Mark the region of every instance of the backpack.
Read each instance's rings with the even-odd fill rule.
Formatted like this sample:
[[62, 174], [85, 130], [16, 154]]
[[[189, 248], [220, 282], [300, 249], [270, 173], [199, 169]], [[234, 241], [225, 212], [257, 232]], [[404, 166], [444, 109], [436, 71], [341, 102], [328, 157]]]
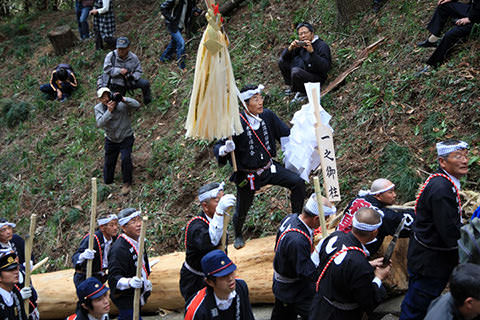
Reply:
[[461, 227], [460, 232], [460, 239], [458, 240], [459, 260], [460, 263], [466, 263], [468, 262], [476, 264], [480, 264], [480, 218], [474, 218], [468, 222], [468, 223]]
[[[97, 90], [103, 87], [105, 87], [110, 88], [111, 82], [111, 77], [107, 73], [103, 72], [97, 77]], [[112, 68], [115, 67], [115, 63], [116, 57], [115, 51], [112, 51], [112, 55], [110, 61], [112, 65]]]

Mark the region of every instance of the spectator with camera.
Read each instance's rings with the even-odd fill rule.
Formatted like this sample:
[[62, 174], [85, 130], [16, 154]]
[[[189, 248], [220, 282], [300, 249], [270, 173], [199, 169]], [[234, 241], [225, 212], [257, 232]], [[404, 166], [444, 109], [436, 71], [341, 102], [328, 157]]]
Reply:
[[125, 96], [127, 92], [140, 88], [143, 94], [143, 100], [144, 104], [149, 104], [151, 101], [151, 93], [149, 81], [141, 78], [143, 71], [138, 57], [130, 51], [130, 40], [126, 37], [119, 37], [116, 42], [116, 50], [112, 51], [105, 57], [103, 70], [107, 83], [103, 83], [103, 86], [107, 86], [114, 92], [118, 92]]
[[310, 23], [302, 22], [296, 28], [299, 39], [291, 42], [288, 48], [284, 49], [279, 60], [279, 67], [286, 85], [292, 88], [286, 90], [286, 94], [296, 93], [292, 102], [303, 101], [306, 97], [304, 83], [309, 82], [319, 82], [323, 84], [327, 78], [327, 73], [331, 67], [331, 55], [329, 46], [314, 33], [314, 28]]
[[121, 191], [122, 195], [127, 195], [131, 190], [133, 165], [132, 164], [131, 154], [134, 141], [134, 134], [131, 126], [130, 111], [137, 110], [140, 106], [139, 102], [132, 98], [125, 97], [119, 92], [112, 93], [109, 88], [104, 87], [97, 90], [97, 97], [100, 101], [94, 108], [97, 127], [103, 128], [105, 132], [105, 154], [103, 174], [105, 184], [111, 184], [114, 179], [115, 168], [119, 152], [121, 155], [121, 166], [123, 181], [123, 185]]

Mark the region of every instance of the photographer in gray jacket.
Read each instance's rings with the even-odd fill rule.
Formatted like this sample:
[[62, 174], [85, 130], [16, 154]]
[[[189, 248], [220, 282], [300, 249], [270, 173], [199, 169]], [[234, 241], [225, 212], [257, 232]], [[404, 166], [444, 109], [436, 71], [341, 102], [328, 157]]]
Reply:
[[109, 52], [105, 58], [103, 69], [105, 74], [108, 75], [108, 82], [102, 85], [109, 87], [114, 92], [120, 92], [124, 97], [127, 91], [132, 91], [138, 88], [142, 89], [144, 104], [149, 104], [152, 100], [151, 95], [150, 84], [148, 80], [141, 78], [143, 71], [138, 57], [130, 51], [130, 40], [126, 37], [119, 37], [116, 42], [116, 50]]
[[104, 180], [104, 184], [111, 184], [114, 179], [115, 168], [119, 152], [121, 155], [123, 184], [121, 193], [126, 196], [131, 190], [133, 165], [132, 164], [131, 154], [134, 140], [133, 130], [131, 126], [130, 111], [137, 110], [140, 106], [139, 102], [132, 98], [124, 97], [118, 92], [112, 93], [109, 88], [104, 87], [97, 90], [97, 97], [100, 102], [94, 108], [97, 127], [105, 129], [105, 156], [103, 172]]

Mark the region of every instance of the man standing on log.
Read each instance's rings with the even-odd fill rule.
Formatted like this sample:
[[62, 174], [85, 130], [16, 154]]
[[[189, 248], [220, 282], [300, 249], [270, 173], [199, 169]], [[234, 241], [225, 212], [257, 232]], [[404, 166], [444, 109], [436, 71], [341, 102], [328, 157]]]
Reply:
[[234, 248], [239, 249], [245, 245], [242, 232], [242, 228], [254, 197], [255, 191], [268, 184], [282, 186], [291, 190], [291, 206], [292, 212], [297, 213], [301, 212], [305, 196], [305, 185], [303, 179], [274, 160], [276, 153], [276, 141], [281, 142], [290, 135], [290, 128], [270, 110], [263, 107], [263, 98], [260, 92], [265, 88], [261, 85], [248, 85], [241, 90], [241, 99], [246, 102], [247, 109], [239, 114], [244, 131], [241, 135], [234, 136], [233, 140], [221, 140], [214, 146], [214, 153], [221, 165], [226, 164], [230, 157], [230, 152], [235, 150], [235, 154], [238, 170], [229, 179], [237, 185], [237, 197], [236, 208], [233, 220], [235, 235]]
[[329, 319], [362, 319], [364, 312], [369, 313], [377, 307], [386, 295], [386, 291], [381, 282], [387, 277], [390, 272], [391, 266], [382, 266], [383, 257], [369, 262], [366, 258], [370, 255], [364, 245], [375, 238], [382, 223], [382, 218], [379, 212], [371, 208], [362, 207], [356, 212], [353, 218], [353, 227], [351, 232], [347, 233], [336, 231], [329, 236], [321, 243], [319, 252], [320, 262], [319, 267], [320, 275], [316, 283], [316, 292], [312, 302], [312, 306], [309, 318], [310, 320]]
[[301, 214], [293, 214], [289, 215], [283, 219], [277, 233], [275, 249], [275, 255], [273, 263], [274, 267], [273, 290], [275, 298], [275, 304], [272, 311], [271, 320], [296, 320], [298, 315], [304, 320], [308, 319], [311, 303], [314, 293], [314, 277], [316, 266], [311, 259], [311, 255], [313, 247], [313, 231], [320, 226], [319, 211], [315, 193], [310, 196]]
[[134, 53], [130, 51], [130, 40], [126, 37], [119, 37], [116, 41], [116, 50], [109, 52], [106, 56], [104, 60], [103, 72], [107, 75], [109, 84], [105, 84], [114, 92], [120, 92], [124, 97], [128, 91], [134, 92], [133, 90], [140, 88], [143, 94], [143, 101], [145, 105], [149, 104], [151, 101], [151, 93], [149, 81], [142, 78], [143, 72], [139, 58]]
[[[146, 247], [143, 253], [138, 253], [140, 244], [138, 242], [140, 236], [142, 223], [141, 212], [133, 208], [127, 208], [119, 212], [118, 216], [120, 225], [123, 232], [114, 243], [109, 256], [108, 269], [109, 270], [108, 279], [109, 286], [112, 291], [111, 297], [112, 301], [119, 310], [119, 320], [129, 320], [133, 319], [133, 302], [135, 289], [141, 288], [140, 306], [144, 305], [152, 290], [152, 285], [148, 277], [150, 273], [149, 264]], [[136, 274], [137, 263], [142, 263], [142, 277], [138, 278]], [[138, 259], [141, 255], [142, 259]]]
[[75, 287], [78, 287], [80, 283], [84, 281], [86, 277], [86, 268], [87, 260], [93, 260], [92, 267], [92, 276], [98, 279], [102, 284], [107, 281], [108, 267], [108, 255], [113, 243], [116, 239], [118, 234], [118, 217], [114, 214], [106, 214], [97, 218], [98, 229], [94, 234], [94, 242], [93, 250], [88, 250], [89, 234], [85, 235], [81, 242], [79, 247], [72, 257], [72, 261], [75, 269], [74, 278]]
[[286, 85], [292, 86], [290, 92], [297, 92], [292, 102], [301, 101], [306, 99], [306, 93], [304, 83], [309, 82], [319, 82], [323, 84], [327, 78], [327, 73], [331, 67], [331, 55], [329, 46], [315, 34], [313, 26], [310, 23], [304, 22], [297, 25], [296, 29], [300, 40], [292, 41], [288, 48], [284, 49], [279, 60], [279, 67]]
[[224, 216], [230, 208], [234, 206], [236, 200], [234, 196], [230, 194], [224, 195], [223, 191], [224, 183], [212, 183], [202, 186], [198, 191], [198, 197], [202, 211], [200, 214], [192, 218], [187, 224], [185, 232], [185, 239], [186, 257], [180, 272], [180, 290], [183, 297], [186, 301], [195, 293], [206, 285], [204, 281], [205, 276], [201, 270], [201, 260], [205, 254], [217, 248], [221, 239], [223, 232], [223, 224]]
[[376, 238], [373, 242], [365, 245], [371, 255], [375, 254], [381, 246], [385, 237], [389, 235], [393, 236], [403, 217], [407, 217], [403, 230], [399, 237], [410, 237], [411, 227], [414, 220], [414, 215], [413, 210], [406, 209], [399, 212], [393, 210], [386, 207], [394, 204], [396, 198], [395, 185], [390, 181], [383, 178], [374, 180], [369, 191], [360, 190], [357, 197], [348, 205], [344, 212], [344, 216], [339, 224], [337, 229], [346, 233], [351, 231], [352, 227], [352, 219], [356, 211], [362, 207], [374, 207], [377, 211], [380, 210], [383, 214], [383, 221]]
[[[437, 7], [430, 22], [427, 27], [431, 34], [427, 39], [417, 44], [417, 46], [426, 48], [431, 47], [436, 47], [436, 49], [427, 61], [427, 66], [438, 67], [445, 60], [449, 51], [456, 43], [462, 39], [467, 38], [471, 31], [474, 23], [480, 22], [480, 0], [471, 0], [466, 3], [462, 1], [446, 0], [439, 0]], [[445, 25], [452, 17], [455, 21], [455, 26], [448, 31], [441, 38], [441, 32]], [[419, 73], [428, 71], [429, 67], [426, 67]]]
[[448, 140], [436, 144], [439, 166], [439, 170], [428, 177], [418, 195], [416, 205], [416, 219], [413, 225], [412, 235], [410, 239], [407, 257], [408, 261], [409, 285], [407, 293], [402, 303], [400, 319], [423, 319], [432, 300], [438, 297], [444, 289], [452, 271], [458, 263], [458, 247], [457, 242], [460, 237], [460, 230], [462, 218], [461, 202], [459, 193], [460, 187], [460, 178], [468, 174], [468, 143], [457, 140]]
[[133, 166], [131, 156], [134, 140], [133, 130], [131, 127], [130, 111], [137, 110], [141, 106], [135, 99], [124, 97], [118, 92], [113, 94], [109, 89], [104, 87], [97, 90], [97, 96], [100, 102], [94, 108], [97, 127], [105, 129], [105, 156], [103, 174], [105, 184], [111, 184], [114, 179], [115, 167], [119, 153], [121, 152], [123, 185], [121, 191], [122, 195], [127, 195], [131, 190]]
[[16, 259], [16, 255], [13, 251], [1, 249], [0, 252], [0, 319], [17, 320], [23, 320], [27, 319], [24, 308], [24, 300], [29, 299], [32, 295], [32, 291], [31, 287], [26, 287], [20, 290], [18, 290], [15, 286], [19, 281], [19, 265]]
[[202, 270], [206, 276], [205, 281], [207, 286], [201, 290], [187, 302], [184, 320], [220, 320], [225, 319], [248, 320], [254, 320], [252, 309], [250, 304], [249, 295], [247, 284], [243, 280], [235, 278], [235, 274], [236, 266], [222, 250], [213, 250], [206, 254], [201, 260]]

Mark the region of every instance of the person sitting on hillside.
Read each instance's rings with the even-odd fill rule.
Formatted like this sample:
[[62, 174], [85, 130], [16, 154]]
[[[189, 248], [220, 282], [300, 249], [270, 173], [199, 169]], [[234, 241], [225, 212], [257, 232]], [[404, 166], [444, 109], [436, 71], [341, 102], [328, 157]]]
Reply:
[[366, 191], [362, 190], [359, 192], [358, 197], [351, 201], [345, 210], [344, 215], [337, 229], [346, 233], [352, 231], [352, 222], [354, 214], [362, 207], [370, 207], [375, 209], [383, 215], [383, 222], [379, 229], [376, 239], [372, 242], [367, 244], [366, 247], [372, 256], [376, 253], [382, 244], [385, 237], [389, 235], [393, 235], [404, 216], [407, 217], [403, 230], [400, 235], [402, 237], [409, 237], [411, 232], [411, 226], [415, 217], [413, 209], [408, 209], [397, 212], [387, 207], [394, 204], [396, 198], [395, 185], [390, 181], [383, 178], [373, 180], [370, 190]]
[[167, 28], [171, 36], [171, 40], [160, 58], [160, 62], [166, 62], [172, 60], [172, 55], [175, 51], [178, 65], [181, 70], [185, 70], [185, 42], [181, 33], [184, 28], [188, 29], [190, 25], [193, 15], [198, 15], [202, 11], [195, 7], [195, 1], [193, 0], [178, 1], [172, 0], [165, 0], [160, 7], [161, 12], [164, 17]]
[[93, 250], [88, 249], [89, 238], [89, 234], [85, 235], [81, 242], [79, 247], [72, 257], [72, 261], [75, 269], [74, 278], [74, 283], [77, 288], [85, 279], [86, 277], [86, 268], [87, 260], [92, 260], [92, 276], [98, 279], [101, 283], [105, 283], [107, 281], [108, 257], [111, 247], [117, 237], [119, 228], [118, 225], [118, 217], [114, 214], [103, 214], [97, 219], [98, 229], [94, 234]]
[[90, 10], [90, 15], [94, 15], [93, 24], [94, 30], [96, 37], [96, 50], [103, 49], [104, 47], [103, 43], [105, 42], [109, 48], [114, 48], [115, 42], [114, 34], [116, 30], [115, 16], [113, 12], [113, 0], [94, 0], [94, 9]]
[[112, 51], [105, 56], [103, 70], [109, 79], [107, 84], [104, 84], [114, 92], [120, 92], [124, 97], [128, 91], [132, 91], [138, 88], [142, 89], [144, 104], [148, 105], [151, 101], [151, 93], [149, 81], [141, 78], [143, 71], [138, 57], [130, 51], [130, 40], [126, 37], [119, 37], [116, 42], [116, 50]]
[[66, 320], [91, 320], [95, 319], [102, 320], [108, 320], [109, 318], [108, 314], [110, 310], [110, 304], [108, 291], [109, 289], [97, 279], [93, 277], [91, 277], [81, 282], [77, 287], [77, 295], [78, 299], [77, 306], [75, 313], [66, 318]]
[[288, 48], [284, 49], [282, 53], [278, 64], [286, 85], [291, 86], [291, 90], [287, 90], [288, 93], [292, 92], [296, 92], [295, 98], [292, 102], [305, 100], [306, 96], [306, 92], [304, 87], [304, 83], [311, 82], [319, 82], [322, 84], [327, 80], [327, 73], [331, 67], [331, 55], [329, 46], [324, 41], [314, 34], [314, 29], [312, 25], [306, 22], [301, 22], [296, 28], [300, 40], [295, 40], [291, 42]]
[[[470, 0], [470, 3], [459, 2], [452, 0], [439, 0], [438, 5], [434, 13], [432, 18], [427, 27], [431, 34], [427, 39], [417, 44], [417, 46], [426, 48], [433, 47], [437, 48], [426, 62], [428, 66], [419, 73], [429, 71], [429, 67], [438, 67], [446, 58], [449, 51], [458, 41], [467, 37], [471, 32], [474, 23], [480, 22], [480, 0]], [[445, 25], [451, 18], [455, 18], [455, 26], [452, 28], [441, 38], [441, 32]]]
[[70, 65], [66, 64], [59, 64], [52, 72], [49, 84], [43, 84], [40, 86], [40, 90], [47, 95], [49, 99], [56, 99], [62, 102], [66, 100], [73, 92], [77, 87], [77, 81], [75, 76], [73, 70]]
[[448, 320], [463, 319], [467, 320], [477, 318], [480, 314], [480, 266], [472, 263], [467, 263], [457, 266], [453, 271], [450, 280], [450, 291], [434, 300], [430, 305], [428, 312], [424, 320]]

